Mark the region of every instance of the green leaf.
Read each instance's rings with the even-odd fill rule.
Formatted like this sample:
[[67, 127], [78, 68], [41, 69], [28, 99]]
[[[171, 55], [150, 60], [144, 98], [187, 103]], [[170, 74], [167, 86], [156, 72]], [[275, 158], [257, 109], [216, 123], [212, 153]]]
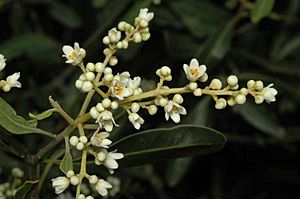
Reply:
[[17, 199], [26, 199], [30, 196], [28, 196], [30, 192], [30, 191], [37, 182], [38, 184], [38, 180], [36, 181], [27, 181], [21, 186], [17, 189], [16, 193], [14, 198]]
[[80, 27], [82, 23], [81, 19], [73, 9], [69, 6], [63, 4], [58, 1], [50, 1], [51, 3], [49, 7], [50, 7], [49, 13], [56, 21], [65, 26], [71, 28], [76, 28]]
[[73, 161], [72, 156], [70, 150], [69, 142], [69, 138], [67, 137], [65, 137], [65, 154], [63, 159], [60, 164], [60, 170], [66, 174], [69, 170], [73, 170]]
[[35, 114], [29, 113], [29, 117], [33, 119], [40, 120], [46, 119], [47, 118], [51, 116], [54, 110], [55, 109], [49, 109], [39, 114]]
[[265, 109], [264, 110], [264, 106], [259, 106], [254, 104], [248, 103], [245, 104], [241, 106], [237, 106], [233, 109], [238, 112], [241, 116], [253, 126], [265, 133], [270, 135], [276, 138], [283, 138], [285, 135], [285, 131], [283, 127], [279, 124], [278, 120]]
[[167, 159], [168, 158], [176, 158], [188, 156], [200, 155], [212, 153], [222, 149], [224, 146], [226, 140], [224, 136], [219, 132], [210, 128], [192, 125], [182, 125], [172, 128], [162, 128], [149, 130], [145, 131], [125, 137], [114, 143], [112, 147], [123, 153], [125, 158], [119, 162], [129, 165], [137, 165], [154, 162]]
[[51, 137], [55, 137], [54, 135], [48, 132], [38, 128], [32, 126], [28, 121], [21, 117], [16, 115], [16, 113], [14, 109], [4, 100], [0, 97], [0, 126], [1, 126], [5, 129], [11, 133], [20, 135], [23, 134], [29, 134], [33, 133], [45, 135]]
[[262, 19], [265, 17], [269, 16], [271, 14], [273, 7], [275, 3], [275, 0], [256, 0], [254, 6], [254, 7], [251, 11], [250, 18], [252, 23], [257, 23]]

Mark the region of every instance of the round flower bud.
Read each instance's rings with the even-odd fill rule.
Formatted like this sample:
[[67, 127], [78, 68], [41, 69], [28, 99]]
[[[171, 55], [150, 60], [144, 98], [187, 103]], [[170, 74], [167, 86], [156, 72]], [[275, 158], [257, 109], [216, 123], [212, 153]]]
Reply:
[[172, 81], [172, 77], [173, 76], [169, 75], [165, 77], [165, 80], [168, 81]]
[[78, 199], [86, 199], [86, 198], [84, 194], [80, 194], [78, 197]]
[[248, 89], [244, 88], [243, 87], [240, 91], [241, 94], [246, 95], [248, 94]]
[[72, 136], [69, 141], [71, 142], [69, 143], [73, 146], [77, 145], [79, 141], [78, 137], [76, 136]]
[[90, 184], [96, 184], [98, 180], [98, 177], [95, 175], [91, 175], [91, 177], [90, 175], [88, 179]]
[[79, 177], [77, 176], [72, 176], [70, 179], [70, 183], [75, 186], [79, 183]]
[[104, 161], [107, 155], [106, 153], [101, 151], [101, 153], [100, 151], [97, 155], [97, 159], [100, 161]]
[[86, 74], [85, 72], [86, 79], [89, 81], [93, 81], [95, 77], [95, 74], [92, 72], [87, 72]]
[[84, 199], [94, 199], [94, 197], [92, 196], [88, 196]]
[[83, 81], [79, 80], [76, 80], [75, 85], [76, 88], [81, 89], [83, 84]]
[[105, 110], [105, 109], [102, 104], [103, 103], [97, 103], [96, 107], [97, 111], [101, 112]]
[[85, 145], [81, 142], [80, 142], [76, 145], [76, 149], [80, 151], [83, 150], [84, 146]]
[[103, 41], [104, 44], [107, 45], [110, 43], [109, 37], [107, 36], [105, 36], [102, 41]]
[[226, 103], [227, 104], [225, 99], [223, 98], [219, 98], [221, 99], [217, 99], [215, 106], [216, 109], [224, 109], [226, 107]]
[[136, 43], [140, 43], [142, 40], [141, 34], [139, 32], [135, 32], [137, 33], [134, 33], [133, 37], [133, 41]]
[[189, 89], [193, 91], [197, 89], [198, 88], [198, 84], [195, 82], [190, 82], [188, 86], [189, 86]]
[[104, 75], [103, 80], [104, 78], [104, 81], [108, 82], [112, 81], [114, 77], [113, 74], [106, 74], [108, 75]]
[[84, 144], [85, 144], [89, 141], [88, 140], [86, 136], [80, 136], [79, 139], [80, 142]]
[[148, 22], [146, 20], [142, 19], [139, 21], [139, 25], [143, 28], [146, 28], [148, 26]]
[[96, 108], [97, 107], [92, 107], [90, 110], [90, 114], [93, 119], [97, 119], [99, 117], [99, 113]]
[[123, 44], [122, 41], [119, 41], [116, 46], [117, 46], [118, 49], [122, 49], [123, 48]]
[[123, 48], [126, 49], [128, 48], [128, 41], [124, 40], [123, 39], [122, 44]]
[[11, 86], [9, 84], [5, 84], [2, 88], [4, 92], [9, 92], [11, 90]]
[[66, 175], [69, 179], [70, 178], [75, 175], [75, 172], [73, 170], [69, 170]]
[[202, 90], [199, 88], [198, 88], [194, 90], [193, 93], [195, 96], [201, 96], [202, 94]]
[[216, 90], [220, 90], [222, 87], [222, 83], [218, 78], [217, 80], [216, 78], [212, 80], [209, 86], [211, 89]]
[[156, 75], [160, 77], [162, 76], [161, 71], [161, 69], [157, 69], [156, 71]]
[[255, 85], [255, 81], [253, 80], [249, 80], [247, 83], [247, 87], [249, 88], [253, 88]]
[[104, 71], [104, 67], [103, 63], [99, 62], [98, 61], [95, 65], [95, 71], [99, 73], [102, 73]]
[[11, 172], [14, 177], [18, 178], [22, 178], [24, 175], [24, 173], [20, 168], [16, 167], [12, 169], [12, 172]]
[[229, 88], [232, 90], [236, 90], [240, 87], [239, 86], [237, 83], [235, 86]]
[[86, 67], [88, 71], [94, 71], [95, 69], [95, 64], [94, 64], [90, 62], [88, 63], [87, 63]]
[[161, 98], [159, 101], [160, 106], [162, 106], [163, 107], [167, 105], [168, 101], [166, 98]]
[[183, 103], [183, 99], [182, 95], [178, 94], [175, 94], [173, 97], [173, 101], [179, 104]]
[[155, 115], [156, 114], [158, 109], [156, 105], [150, 105], [148, 109], [149, 114], [151, 115]]
[[167, 66], [163, 66], [161, 69], [161, 75], [164, 76], [169, 76], [171, 73], [171, 69]]
[[131, 110], [133, 113], [137, 113], [139, 110], [140, 109], [140, 105], [137, 103], [135, 102], [131, 104]]
[[114, 57], [111, 57], [109, 61], [109, 65], [114, 66], [118, 63], [118, 61], [117, 57], [113, 56]]
[[104, 108], [109, 108], [111, 105], [111, 100], [108, 98], [104, 98], [106, 99], [103, 99], [101, 103]]
[[149, 33], [142, 33], [141, 36], [142, 36], [142, 40], [145, 41], [149, 40], [151, 36], [151, 34]]
[[113, 109], [117, 109], [118, 107], [118, 102], [117, 101], [113, 101], [111, 104], [111, 108]]
[[80, 48], [80, 53], [83, 59], [86, 55], [86, 50], [82, 48]]
[[79, 80], [84, 81], [86, 81], [86, 76], [83, 74], [82, 73], [79, 77]]
[[110, 67], [106, 67], [104, 70], [104, 73], [105, 75], [112, 74], [112, 69]]
[[261, 91], [264, 87], [263, 82], [259, 80], [260, 81], [256, 81], [254, 87], [256, 90]]
[[125, 29], [126, 22], [124, 21], [122, 21], [118, 23], [118, 28], [119, 30], [124, 31]]
[[236, 85], [237, 85], [238, 81], [238, 80], [237, 76], [233, 75], [229, 75], [231, 76], [228, 76], [227, 81], [228, 85], [232, 87]]
[[261, 95], [257, 95], [253, 98], [255, 99], [255, 103], [258, 104], [262, 104], [264, 101], [264, 97]]
[[236, 103], [239, 104], [244, 104], [246, 102], [246, 98], [245, 95], [241, 94], [238, 94], [235, 98]]
[[230, 106], [234, 106], [236, 103], [235, 99], [231, 97], [227, 100], [227, 104]]
[[91, 89], [92, 91], [93, 85], [90, 81], [86, 81], [84, 82], [83, 83], [81, 88], [83, 92], [89, 92]]
[[109, 55], [111, 53], [111, 49], [109, 48], [105, 48], [103, 51], [104, 56], [105, 55]]
[[200, 82], [206, 82], [208, 80], [208, 76], [207, 73], [204, 73], [199, 79]]

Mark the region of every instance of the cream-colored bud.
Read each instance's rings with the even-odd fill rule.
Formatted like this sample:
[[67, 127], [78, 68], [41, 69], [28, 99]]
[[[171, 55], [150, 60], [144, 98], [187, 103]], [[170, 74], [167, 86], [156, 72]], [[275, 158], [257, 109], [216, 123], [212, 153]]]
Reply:
[[82, 48], [80, 48], [80, 53], [83, 59], [86, 55], [86, 50]]
[[76, 80], [75, 85], [76, 88], [81, 89], [83, 84], [83, 81], [79, 80]]
[[142, 40], [145, 41], [149, 40], [151, 36], [151, 34], [149, 33], [142, 33], [141, 36], [142, 36]]
[[194, 90], [193, 93], [195, 96], [201, 96], [202, 94], [202, 90], [199, 88], [198, 88]]
[[86, 199], [86, 198], [84, 194], [80, 194], [78, 197], [78, 199]]
[[208, 80], [208, 76], [207, 73], [204, 73], [199, 79], [200, 82], [206, 82]]
[[236, 90], [240, 87], [239, 86], [237, 83], [235, 86], [229, 88], [232, 90]]
[[182, 96], [183, 95], [177, 94], [174, 95], [172, 100], [177, 103], [180, 104], [182, 104], [184, 100]]
[[164, 79], [167, 81], [172, 81], [172, 75], [168, 75], [167, 77], [166, 75]]
[[230, 106], [234, 106], [236, 103], [235, 99], [232, 97], [231, 97], [227, 100], [227, 104]]
[[115, 66], [118, 62], [118, 61], [117, 57], [113, 56], [112, 56], [109, 61], [109, 65], [111, 66]]
[[161, 71], [161, 69], [157, 69], [156, 71], [156, 75], [160, 77], [162, 76]]
[[159, 101], [160, 106], [162, 106], [163, 107], [167, 105], [168, 101], [166, 98], [161, 98]]
[[107, 55], [111, 53], [111, 49], [110, 48], [106, 48], [103, 50], [103, 54], [107, 56]]
[[195, 82], [190, 82], [189, 85], [188, 85], [190, 90], [193, 91], [197, 89], [198, 88], [198, 84]]
[[80, 136], [79, 139], [79, 141], [83, 143], [84, 144], [85, 144], [89, 141], [88, 140], [86, 136]]
[[139, 110], [140, 109], [140, 105], [137, 103], [135, 102], [131, 104], [131, 110], [133, 113], [137, 113]]
[[81, 88], [83, 92], [89, 92], [91, 89], [92, 91], [93, 85], [90, 81], [86, 81], [84, 82], [83, 83]]
[[75, 175], [75, 172], [73, 170], [69, 170], [66, 175], [69, 179], [70, 178]]
[[222, 87], [222, 83], [218, 78], [217, 80], [216, 78], [212, 80], [209, 86], [211, 89], [216, 90], [220, 90]]
[[85, 145], [81, 142], [80, 142], [76, 145], [76, 149], [80, 151], [83, 150], [84, 146]]
[[148, 26], [148, 22], [146, 20], [142, 19], [139, 21], [139, 25], [143, 28], [146, 28]]
[[93, 81], [95, 77], [95, 74], [92, 72], [87, 72], [86, 74], [85, 72], [86, 79], [89, 81]]
[[116, 45], [118, 49], [122, 49], [123, 48], [123, 44], [122, 41], [117, 42], [117, 45]]
[[117, 109], [118, 107], [118, 102], [117, 101], [113, 101], [111, 104], [111, 108], [113, 109]]
[[98, 61], [95, 65], [95, 71], [99, 73], [102, 73], [103, 72], [105, 67], [104, 67], [103, 63], [99, 62]]
[[229, 75], [231, 76], [228, 76], [227, 81], [228, 85], [232, 87], [237, 85], [238, 81], [238, 80], [237, 76], [233, 75]]
[[164, 76], [169, 76], [171, 73], [171, 69], [167, 66], [163, 66], [161, 69], [161, 75]]
[[112, 69], [110, 67], [106, 67], [104, 70], [104, 74], [107, 75], [108, 74], [112, 74]]
[[2, 88], [4, 92], [9, 92], [11, 90], [11, 86], [9, 84], [5, 84]]
[[123, 48], [126, 49], [128, 48], [128, 41], [124, 40], [123, 39], [122, 44]]
[[103, 103], [97, 103], [96, 108], [98, 112], [101, 112], [105, 110], [105, 109], [102, 104]]
[[257, 95], [253, 98], [255, 99], [255, 103], [258, 104], [262, 104], [264, 101], [264, 97], [261, 95]]
[[94, 197], [92, 196], [88, 196], [84, 199], [94, 199]]
[[81, 74], [79, 77], [79, 80], [84, 81], [86, 81], [86, 77], [85, 74]]
[[133, 37], [133, 41], [136, 43], [138, 43], [142, 41], [142, 38], [140, 33], [139, 32], [135, 32], [137, 33], [134, 33]]
[[215, 106], [216, 109], [224, 109], [226, 107], [226, 103], [227, 104], [225, 99], [223, 98], [219, 98], [221, 99], [217, 99]]
[[253, 88], [255, 85], [255, 81], [253, 80], [249, 80], [247, 83], [247, 87], [249, 88]]
[[70, 179], [70, 183], [75, 186], [78, 185], [79, 181], [79, 177], [77, 176], [72, 176]]
[[90, 184], [96, 184], [98, 180], [98, 177], [95, 175], [91, 175], [91, 177], [90, 175], [88, 179]]
[[108, 75], [104, 75], [103, 80], [104, 78], [104, 81], [108, 82], [112, 81], [114, 77], [113, 74], [106, 74]]
[[142, 34], [149, 33], [149, 28], [147, 27], [140, 30], [140, 31]]
[[108, 36], [105, 36], [102, 41], [103, 41], [104, 44], [107, 45], [110, 43], [110, 40]]
[[241, 88], [240, 93], [244, 95], [247, 95], [248, 93], [248, 89], [244, 88]]
[[77, 136], [72, 136], [69, 141], [70, 143], [70, 145], [75, 146], [78, 144], [79, 140]]
[[239, 104], [244, 104], [246, 101], [246, 96], [242, 94], [238, 94], [235, 98], [236, 103]]
[[261, 91], [264, 87], [263, 82], [259, 80], [260, 81], [256, 81], [254, 87], [256, 90]]
[[151, 105], [148, 107], [148, 111], [150, 115], [155, 115], [156, 114], [158, 109], [156, 105]]
[[109, 108], [111, 105], [111, 100], [108, 98], [106, 98], [102, 100], [102, 106], [105, 108]]
[[126, 30], [125, 29], [125, 26], [127, 22], [123, 21], [122, 21], [118, 23], [118, 29], [122, 31]]
[[99, 117], [99, 113], [96, 108], [97, 107], [92, 107], [90, 110], [90, 114], [93, 119], [97, 119]]
[[88, 71], [89, 71], [93, 72], [95, 69], [95, 64], [90, 62], [88, 63], [87, 63], [86, 67]]

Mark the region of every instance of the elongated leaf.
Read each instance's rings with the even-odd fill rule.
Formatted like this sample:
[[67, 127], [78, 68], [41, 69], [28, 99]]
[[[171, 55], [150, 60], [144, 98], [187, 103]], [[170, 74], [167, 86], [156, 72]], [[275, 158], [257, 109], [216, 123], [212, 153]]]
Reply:
[[26, 181], [24, 184], [17, 189], [16, 193], [14, 198], [17, 199], [24, 199], [28, 198], [28, 196], [30, 191], [33, 187], [38, 181]]
[[11, 133], [20, 135], [23, 134], [29, 134], [33, 133], [46, 135], [50, 137], [54, 137], [54, 135], [48, 132], [38, 128], [31, 126], [32, 125], [28, 121], [21, 117], [16, 115], [16, 113], [14, 109], [0, 97], [0, 125], [5, 129]]
[[265, 110], [264, 110], [262, 106], [258, 107], [253, 104], [247, 103], [242, 106], [237, 106], [233, 109], [242, 115], [242, 117], [252, 125], [263, 132], [268, 134], [276, 138], [282, 138], [285, 136], [285, 132], [283, 128], [279, 123], [276, 118], [271, 115]]
[[67, 137], [65, 137], [65, 154], [63, 159], [60, 164], [60, 170], [66, 174], [69, 170], [73, 170], [73, 162], [71, 152], [70, 153], [69, 138]]
[[33, 119], [40, 120], [46, 119], [47, 118], [51, 116], [54, 110], [55, 109], [49, 109], [39, 114], [35, 114], [29, 113], [29, 117]]
[[275, 3], [275, 0], [256, 0], [255, 3], [254, 7], [251, 11], [251, 13], [250, 18], [253, 23], [257, 23], [263, 18], [269, 15], [271, 12]]
[[120, 162], [129, 165], [137, 165], [154, 162], [164, 159], [207, 154], [221, 150], [224, 146], [226, 139], [221, 133], [212, 129], [204, 127], [192, 125], [182, 125], [172, 128], [162, 128], [149, 130], [128, 136], [114, 143], [112, 147], [125, 154], [125, 158]]

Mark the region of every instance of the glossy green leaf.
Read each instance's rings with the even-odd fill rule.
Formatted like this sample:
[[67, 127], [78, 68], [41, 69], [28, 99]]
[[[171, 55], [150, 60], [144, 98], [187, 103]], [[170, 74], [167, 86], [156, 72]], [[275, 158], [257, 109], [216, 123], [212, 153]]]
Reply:
[[31, 190], [36, 183], [38, 183], [38, 181], [26, 181], [24, 184], [17, 189], [14, 199], [27, 199], [29, 196], [29, 194]]
[[273, 7], [275, 3], [275, 0], [256, 0], [254, 6], [254, 7], [251, 11], [251, 13], [250, 18], [253, 23], [257, 23], [262, 19], [265, 17], [269, 16], [272, 11]]
[[254, 104], [248, 103], [245, 104], [240, 106], [238, 106], [234, 107], [234, 110], [238, 112], [242, 117], [252, 125], [263, 132], [272, 136], [276, 138], [283, 138], [285, 135], [285, 131], [278, 121], [276, 117], [273, 116], [265, 110], [263, 106], [258, 106]]
[[66, 174], [69, 170], [73, 170], [73, 161], [72, 156], [70, 150], [69, 142], [69, 138], [67, 137], [65, 137], [65, 154], [62, 161], [61, 160], [60, 166], [60, 170]]
[[39, 114], [35, 114], [29, 113], [29, 117], [33, 119], [40, 120], [46, 119], [47, 118], [51, 116], [54, 110], [55, 109], [50, 109], [46, 110], [43, 112]]
[[11, 133], [20, 135], [23, 134], [29, 134], [33, 133], [45, 135], [50, 137], [54, 137], [54, 135], [48, 132], [38, 128], [34, 127], [26, 120], [20, 116], [17, 116], [15, 110], [4, 100], [0, 97], [0, 125], [5, 129]]
[[219, 132], [210, 128], [192, 125], [182, 125], [172, 128], [162, 128], [149, 130], [128, 136], [114, 143], [111, 147], [125, 154], [125, 158], [120, 162], [129, 165], [137, 165], [155, 162], [160, 160], [164, 160], [168, 158], [175, 158], [207, 154], [215, 152], [223, 148], [226, 140], [224, 136]]

